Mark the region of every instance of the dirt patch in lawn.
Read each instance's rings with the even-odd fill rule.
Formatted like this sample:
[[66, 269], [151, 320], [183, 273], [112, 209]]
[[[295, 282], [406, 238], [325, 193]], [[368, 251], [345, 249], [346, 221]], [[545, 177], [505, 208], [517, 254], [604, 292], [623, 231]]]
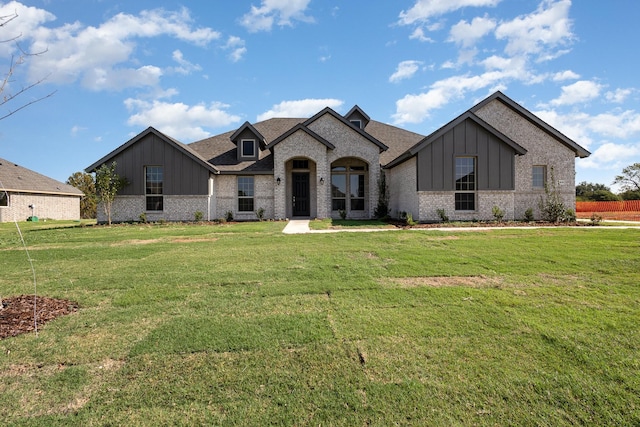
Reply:
[[429, 287], [468, 287], [477, 288], [498, 287], [502, 285], [502, 281], [499, 277], [476, 276], [445, 276], [441, 277], [416, 277], [396, 278], [386, 279], [384, 284], [404, 288]]
[[[21, 295], [10, 297], [2, 297], [0, 309], [0, 339], [15, 336], [35, 330], [34, 313], [34, 295]], [[49, 321], [61, 316], [70, 314], [78, 310], [78, 303], [67, 300], [38, 296], [35, 300], [35, 313], [38, 327]]]

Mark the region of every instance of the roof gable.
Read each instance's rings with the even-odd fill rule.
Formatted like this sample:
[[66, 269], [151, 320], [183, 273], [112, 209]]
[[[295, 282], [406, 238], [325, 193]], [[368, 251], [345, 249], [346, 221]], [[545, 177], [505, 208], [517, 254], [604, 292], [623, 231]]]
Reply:
[[527, 150], [480, 118], [471, 112], [467, 111], [425, 138], [408, 151], [413, 155], [414, 155], [428, 145], [461, 123], [467, 120], [471, 120], [488, 132], [513, 149], [517, 154], [522, 155], [526, 154]]
[[358, 120], [362, 122], [361, 128], [364, 129], [371, 120], [369, 116], [356, 104], [344, 117], [350, 122], [353, 120]]
[[589, 156], [591, 153], [572, 140], [562, 133], [545, 122], [525, 108], [501, 92], [499, 90], [476, 105], [469, 110], [474, 113], [478, 111], [488, 104], [495, 100], [500, 102], [539, 128], [570, 149], [575, 152], [576, 157], [584, 158]]
[[230, 136], [230, 140], [236, 145], [238, 144], [238, 139], [246, 129], [253, 134], [260, 144], [260, 148], [264, 150], [266, 146], [266, 140], [264, 136], [250, 123], [247, 120], [243, 125]]
[[112, 159], [150, 134], [154, 134], [155, 135], [166, 143], [171, 145], [179, 151], [187, 155], [187, 156], [213, 173], [219, 173], [219, 171], [198, 153], [187, 145], [180, 142], [173, 138], [166, 135], [152, 127], [149, 127], [142, 132], [85, 169], [86, 172], [93, 172], [103, 164], [107, 163]]
[[378, 146], [381, 152], [387, 150], [388, 148], [386, 145], [369, 134], [362, 129], [357, 128], [350, 123], [347, 119], [339, 114], [329, 107], [325, 107], [325, 108], [304, 122], [302, 123], [306, 126], [308, 126], [320, 118], [327, 114], [331, 115], [333, 117], [342, 123], [350, 129], [358, 133], [372, 143]]
[[298, 131], [306, 133], [313, 138], [330, 149], [335, 149], [334, 145], [310, 129], [306, 126], [301, 123], [293, 127], [276, 139], [266, 146], [267, 149], [272, 149], [276, 145]]

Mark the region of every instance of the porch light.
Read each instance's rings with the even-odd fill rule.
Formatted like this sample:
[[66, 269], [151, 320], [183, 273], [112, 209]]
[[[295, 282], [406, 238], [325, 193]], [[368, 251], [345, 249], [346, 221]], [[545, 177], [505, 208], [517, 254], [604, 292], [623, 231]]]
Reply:
[[281, 179], [279, 176], [276, 181], [277, 185], [280, 185], [281, 181]]
[[324, 185], [324, 179], [325, 178], [321, 177], [319, 182], [320, 182], [321, 185]]

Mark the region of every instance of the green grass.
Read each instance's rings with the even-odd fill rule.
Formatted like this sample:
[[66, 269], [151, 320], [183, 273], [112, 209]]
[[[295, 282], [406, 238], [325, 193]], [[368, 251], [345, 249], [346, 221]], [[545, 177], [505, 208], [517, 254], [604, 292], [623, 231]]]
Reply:
[[[283, 235], [284, 221], [225, 225], [134, 225], [110, 227], [47, 223], [20, 223], [37, 274], [38, 294], [78, 301], [81, 310], [42, 326], [37, 337], [32, 333], [0, 341], [0, 401], [4, 425], [266, 425], [640, 425], [640, 230], [587, 227], [459, 232], [425, 231]], [[28, 259], [13, 224], [0, 224], [0, 293], [4, 296], [34, 292]]]

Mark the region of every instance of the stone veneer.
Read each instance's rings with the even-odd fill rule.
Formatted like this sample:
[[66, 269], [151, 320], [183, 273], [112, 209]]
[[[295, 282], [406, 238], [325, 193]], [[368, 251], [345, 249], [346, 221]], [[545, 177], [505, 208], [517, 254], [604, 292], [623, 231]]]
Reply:
[[419, 208], [419, 201], [416, 196], [417, 188], [416, 157], [413, 157], [390, 170], [387, 171], [387, 184], [389, 191], [389, 198], [390, 216], [398, 218], [401, 212], [411, 213], [414, 220], [419, 221], [423, 220]]
[[5, 207], [0, 207], [0, 222], [15, 221], [13, 220], [23, 221], [32, 215], [32, 211], [28, 205], [34, 205], [33, 215], [41, 219], [68, 220], [80, 220], [80, 196], [53, 195], [30, 193], [9, 193], [9, 206]]
[[[195, 213], [198, 211], [202, 212], [204, 220], [215, 219], [211, 217], [210, 202], [210, 196], [194, 195], [196, 196], [173, 196], [165, 195], [163, 203], [165, 208], [162, 212], [150, 211], [146, 211], [146, 207], [145, 196], [118, 196], [112, 204], [111, 217], [112, 222], [120, 222], [139, 221], [142, 214], [145, 214], [147, 221], [186, 221], [195, 220]], [[97, 219], [99, 223], [103, 223], [107, 222], [107, 217], [104, 211], [102, 204], [98, 204]]]
[[441, 217], [438, 213], [438, 209], [443, 209], [450, 220], [462, 221], [485, 220], [494, 220], [493, 209], [494, 205], [498, 207], [504, 212], [504, 220], [511, 220], [516, 219], [514, 207], [514, 191], [477, 191], [477, 210], [472, 212], [455, 211], [455, 201], [454, 192], [418, 191], [419, 207], [419, 220], [426, 222], [440, 221]]

